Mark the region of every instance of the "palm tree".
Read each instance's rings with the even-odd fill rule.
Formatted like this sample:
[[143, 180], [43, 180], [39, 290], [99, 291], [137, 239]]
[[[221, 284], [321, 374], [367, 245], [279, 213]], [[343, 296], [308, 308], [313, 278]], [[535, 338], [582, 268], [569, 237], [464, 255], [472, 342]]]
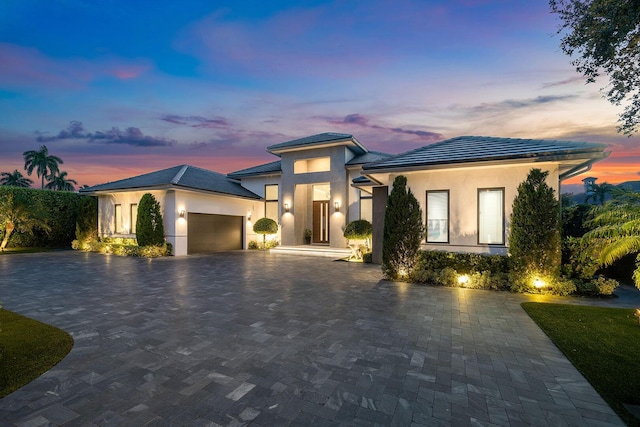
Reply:
[[44, 189], [44, 180], [57, 173], [59, 164], [63, 164], [63, 160], [56, 156], [50, 155], [48, 153], [48, 148], [43, 144], [38, 152], [33, 150], [23, 152], [23, 156], [25, 161], [25, 169], [30, 177], [35, 168], [38, 177], [41, 177], [41, 188]]
[[[594, 217], [587, 224], [598, 227], [586, 233], [583, 237], [593, 247], [598, 250], [600, 265], [609, 266], [626, 255], [640, 252], [640, 193], [628, 191], [615, 191], [613, 199], [602, 205], [593, 208]], [[638, 256], [633, 277], [636, 287], [640, 289], [640, 256]]]
[[4, 236], [0, 246], [0, 251], [4, 251], [11, 235], [15, 230], [26, 233], [33, 233], [33, 229], [37, 227], [48, 232], [51, 228], [44, 220], [45, 215], [39, 208], [21, 200], [16, 200], [13, 193], [9, 192], [6, 196], [0, 199], [0, 227], [4, 229]]
[[0, 175], [1, 176], [0, 181], [0, 185], [12, 186], [19, 187], [30, 187], [33, 182], [32, 180], [25, 177], [17, 169], [12, 173], [6, 172], [2, 172]]
[[74, 185], [78, 185], [76, 181], [72, 179], [67, 179], [67, 172], [63, 171], [56, 175], [51, 175], [49, 178], [50, 182], [45, 186], [46, 189], [62, 191], [75, 191]]
[[597, 183], [592, 184], [592, 192], [588, 193], [585, 198], [585, 203], [588, 203], [591, 198], [594, 202], [603, 205], [605, 201], [606, 195], [612, 192], [614, 188], [614, 186], [605, 182], [601, 184], [595, 184]]

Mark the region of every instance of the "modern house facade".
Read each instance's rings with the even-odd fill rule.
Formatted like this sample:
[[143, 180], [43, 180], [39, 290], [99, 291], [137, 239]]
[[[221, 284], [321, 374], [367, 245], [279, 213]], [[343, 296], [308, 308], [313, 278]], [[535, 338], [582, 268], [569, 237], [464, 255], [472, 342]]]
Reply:
[[162, 205], [167, 239], [173, 246], [175, 255], [246, 248], [249, 241], [259, 239], [252, 233], [252, 221], [262, 217], [273, 218], [279, 225], [278, 241], [284, 246], [296, 246], [305, 243], [305, 230], [311, 230], [311, 245], [335, 248], [347, 247], [342, 231], [349, 222], [359, 219], [369, 220], [374, 226], [373, 244], [374, 262], [381, 262], [382, 233], [386, 200], [396, 176], [406, 175], [408, 186], [420, 202], [427, 231], [423, 247], [457, 252], [506, 253], [511, 207], [519, 186], [533, 167], [549, 172], [548, 183], [559, 194], [561, 181], [589, 170], [593, 163], [608, 156], [605, 145], [582, 142], [484, 137], [457, 137], [396, 155], [370, 151], [351, 134], [324, 133], [269, 146], [266, 150], [280, 159], [224, 175], [184, 165], [81, 190], [99, 198], [99, 232], [101, 236], [134, 236], [136, 231], [132, 227], [136, 201], [146, 192], [152, 192]]

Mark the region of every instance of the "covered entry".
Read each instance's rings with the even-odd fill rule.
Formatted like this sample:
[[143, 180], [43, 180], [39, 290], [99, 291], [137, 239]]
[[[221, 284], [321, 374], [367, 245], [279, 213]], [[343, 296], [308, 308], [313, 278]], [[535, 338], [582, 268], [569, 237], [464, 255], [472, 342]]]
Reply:
[[187, 218], [188, 225], [187, 252], [189, 254], [213, 252], [218, 251], [237, 250], [243, 248], [243, 217], [239, 216], [208, 214], [194, 213], [189, 212]]

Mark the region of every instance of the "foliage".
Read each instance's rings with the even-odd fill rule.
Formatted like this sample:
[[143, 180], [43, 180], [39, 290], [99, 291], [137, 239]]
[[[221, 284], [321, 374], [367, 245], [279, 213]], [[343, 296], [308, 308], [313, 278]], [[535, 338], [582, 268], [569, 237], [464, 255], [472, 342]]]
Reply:
[[69, 334], [59, 329], [25, 317], [7, 310], [0, 309], [0, 369], [0, 397], [3, 397], [27, 384], [53, 367], [68, 354], [73, 345], [73, 339]]
[[[266, 249], [270, 249], [278, 246], [280, 241], [276, 240], [269, 240], [264, 243], [263, 248]], [[253, 250], [255, 250], [260, 249], [260, 245], [257, 241], [253, 240], [248, 242], [248, 249]]]
[[261, 218], [256, 221], [253, 227], [253, 231], [257, 234], [263, 234], [263, 248], [267, 249], [266, 235], [276, 234], [278, 231], [278, 225], [273, 219], [264, 217], [266, 218]]
[[410, 189], [406, 187], [407, 178], [401, 175], [394, 179], [393, 188], [388, 198], [384, 221], [382, 264], [383, 275], [387, 278], [393, 280], [398, 279], [402, 280], [406, 279], [413, 269], [425, 232], [420, 205]]
[[613, 185], [604, 182], [601, 184], [593, 183], [591, 187], [591, 191], [587, 194], [584, 200], [585, 204], [591, 200], [595, 203], [600, 205], [604, 204], [607, 195], [613, 192], [615, 188]]
[[30, 177], [35, 168], [38, 177], [41, 177], [41, 189], [44, 189], [44, 180], [56, 174], [59, 169], [59, 164], [64, 164], [61, 158], [48, 154], [48, 148], [43, 144], [38, 151], [31, 150], [23, 152], [24, 161], [25, 161], [24, 167]]
[[358, 240], [365, 240], [371, 238], [373, 232], [372, 225], [369, 221], [361, 219], [362, 220], [356, 220], [351, 222], [346, 226], [343, 234], [345, 238], [349, 239]]
[[98, 225], [98, 203], [97, 198], [89, 196], [80, 196], [75, 235], [77, 240], [81, 242], [90, 241], [96, 241], [98, 237], [97, 229]]
[[[607, 266], [626, 255], [640, 252], [640, 194], [633, 192], [620, 192], [611, 200], [601, 206], [594, 207], [594, 216], [588, 225], [596, 227], [584, 235], [583, 239], [593, 248], [599, 251], [598, 259], [601, 265]], [[636, 287], [640, 288], [640, 263], [638, 263], [634, 275], [634, 280]]]
[[49, 183], [44, 187], [49, 190], [66, 191], [75, 191], [74, 185], [78, 185], [75, 180], [67, 178], [67, 173], [68, 172], [64, 171], [57, 174], [52, 174], [49, 178]]
[[0, 175], [3, 178], [0, 178], [0, 185], [12, 186], [21, 187], [27, 188], [31, 186], [33, 182], [32, 180], [23, 176], [21, 172], [16, 169], [13, 173], [6, 172], [2, 172]]
[[633, 0], [550, 0], [551, 11], [557, 14], [562, 21], [558, 33], [564, 33], [560, 45], [563, 52], [574, 59], [570, 62], [576, 67], [576, 71], [584, 75], [588, 83], [593, 83], [602, 73], [609, 76], [609, 85], [605, 95], [612, 104], [619, 105], [626, 101], [624, 112], [620, 115], [618, 131], [630, 135], [638, 130], [640, 122], [640, 2]]
[[248, 249], [251, 250], [255, 250], [259, 249], [259, 245], [257, 241], [253, 240], [248, 242]]
[[575, 281], [577, 289], [577, 293], [581, 295], [594, 296], [602, 295], [607, 296], [612, 295], [615, 290], [619, 285], [619, 282], [613, 279], [606, 278], [605, 276], [598, 276], [587, 281]]
[[84, 241], [74, 240], [71, 247], [76, 250], [81, 250], [87, 252], [96, 252], [106, 254], [112, 254], [122, 256], [130, 256], [151, 258], [155, 257], [170, 256], [172, 253], [172, 247], [170, 243], [164, 243], [160, 245], [154, 245], [138, 246], [135, 238], [102, 238], [98, 240], [86, 240]]
[[634, 318], [632, 309], [611, 308], [537, 303], [523, 303], [522, 307], [593, 386], [596, 390], [629, 426], [640, 426], [640, 421], [625, 409], [625, 404], [640, 405], [640, 366], [637, 362], [640, 346], [638, 322]]
[[576, 280], [590, 280], [596, 273], [599, 268], [598, 256], [593, 246], [583, 239], [574, 237], [566, 237], [562, 243], [562, 272], [565, 277]]
[[139, 203], [136, 224], [136, 237], [139, 246], [160, 246], [164, 244], [164, 225], [159, 203], [152, 194], [146, 192], [142, 197]]
[[312, 236], [312, 230], [307, 228], [308, 229], [304, 229], [304, 237], [307, 238], [311, 238]]
[[3, 237], [0, 246], [0, 252], [5, 249], [13, 232], [32, 234], [36, 227], [49, 232], [51, 228], [46, 222], [45, 212], [40, 205], [29, 204], [25, 199], [20, 197], [20, 193], [8, 192], [0, 200], [0, 226], [3, 230]]
[[362, 258], [362, 262], [365, 263], [372, 263], [372, 252], [367, 252], [363, 254]]
[[561, 247], [559, 225], [559, 203], [555, 196], [555, 191], [544, 182], [549, 172], [544, 172], [539, 169], [532, 169], [529, 173], [526, 180], [518, 186], [518, 193], [513, 203], [509, 241], [509, 253], [512, 259], [510, 280], [517, 289], [530, 286], [530, 282], [537, 277], [549, 283], [556, 283], [560, 274], [561, 260]]
[[591, 210], [591, 206], [587, 204], [576, 204], [566, 205], [563, 200], [561, 213], [562, 223], [562, 237], [581, 237], [590, 230], [586, 223], [588, 221]]

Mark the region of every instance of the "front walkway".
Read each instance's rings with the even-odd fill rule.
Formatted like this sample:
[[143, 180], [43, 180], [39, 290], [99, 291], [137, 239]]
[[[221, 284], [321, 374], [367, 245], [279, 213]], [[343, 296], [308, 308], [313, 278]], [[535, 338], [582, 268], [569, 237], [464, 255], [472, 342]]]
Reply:
[[622, 425], [620, 420], [520, 307], [520, 303], [534, 298], [506, 293], [416, 286], [382, 281], [379, 267], [317, 258], [276, 255], [256, 251], [148, 260], [67, 251], [52, 253], [0, 256], [0, 297], [5, 308], [65, 329], [76, 339], [71, 353], [48, 373], [0, 401], [0, 425], [265, 425], [410, 425]]

